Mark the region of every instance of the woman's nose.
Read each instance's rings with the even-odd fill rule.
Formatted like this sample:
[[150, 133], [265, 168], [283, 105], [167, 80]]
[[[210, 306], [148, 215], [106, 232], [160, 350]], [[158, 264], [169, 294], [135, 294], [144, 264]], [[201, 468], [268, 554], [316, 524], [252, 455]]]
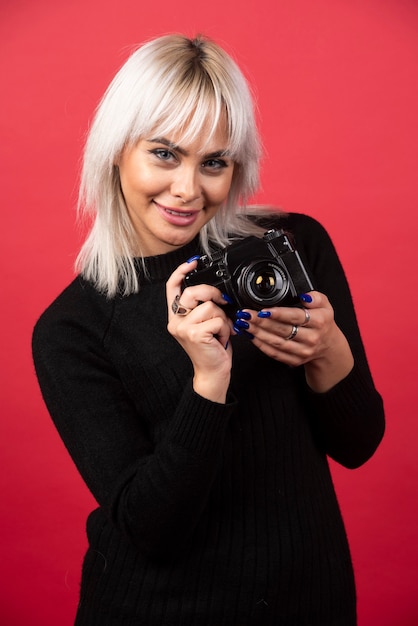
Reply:
[[194, 167], [180, 167], [176, 172], [176, 174], [171, 186], [171, 192], [174, 197], [181, 199], [183, 203], [189, 203], [197, 199], [201, 196], [201, 187], [199, 181], [199, 176]]

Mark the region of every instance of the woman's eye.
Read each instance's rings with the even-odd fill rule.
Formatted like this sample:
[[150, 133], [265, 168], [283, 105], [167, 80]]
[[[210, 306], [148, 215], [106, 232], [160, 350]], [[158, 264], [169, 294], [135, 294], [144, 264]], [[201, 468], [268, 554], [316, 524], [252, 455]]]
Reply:
[[228, 164], [225, 160], [221, 159], [210, 159], [202, 163], [202, 167], [205, 169], [215, 170], [219, 170], [224, 168], [228, 166]]
[[160, 149], [155, 149], [150, 152], [159, 158], [159, 159], [163, 161], [167, 161], [174, 157], [174, 155], [168, 150], [167, 149], [159, 148]]

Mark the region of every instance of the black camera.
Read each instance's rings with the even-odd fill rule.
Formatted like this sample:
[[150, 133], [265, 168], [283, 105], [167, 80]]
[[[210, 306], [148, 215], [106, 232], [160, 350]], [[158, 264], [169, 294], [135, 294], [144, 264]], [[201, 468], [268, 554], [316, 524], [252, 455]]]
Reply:
[[234, 305], [233, 313], [238, 309], [248, 308], [256, 310], [276, 306], [291, 306], [299, 303], [299, 295], [314, 289], [310, 277], [288, 235], [283, 230], [273, 229], [266, 232], [262, 238], [251, 236], [236, 242], [217, 252], [210, 258], [206, 255], [200, 258], [196, 269], [188, 273], [184, 280], [184, 287], [200, 284], [209, 284], [215, 286], [230, 297]]

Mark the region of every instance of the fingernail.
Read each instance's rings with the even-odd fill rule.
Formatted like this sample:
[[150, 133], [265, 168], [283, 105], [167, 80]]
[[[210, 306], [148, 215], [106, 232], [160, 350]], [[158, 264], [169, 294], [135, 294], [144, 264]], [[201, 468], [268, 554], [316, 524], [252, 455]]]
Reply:
[[256, 315], [260, 318], [267, 318], [271, 317], [271, 312], [269, 311], [258, 311], [260, 312]]
[[200, 255], [195, 255], [193, 256], [187, 260], [187, 263], [191, 263], [196, 260], [200, 259]]
[[237, 335], [241, 336], [242, 335], [244, 331], [237, 327], [235, 323], [233, 326], [233, 328]]
[[244, 335], [249, 339], [251, 340], [254, 339], [254, 335], [251, 333], [245, 330], [243, 330], [243, 335]]
[[226, 294], [222, 293], [222, 297], [227, 303], [232, 304], [233, 304], [233, 300]]
[[235, 326], [239, 328], [240, 329], [248, 329], [249, 327], [249, 323], [241, 319], [237, 319], [235, 322], [234, 327], [235, 329]]
[[237, 319], [250, 320], [251, 318], [251, 314], [248, 312], [240, 310], [238, 310], [235, 315]]
[[311, 303], [313, 299], [312, 298], [309, 294], [300, 294], [299, 296], [300, 300], [301, 300], [306, 303]]
[[229, 341], [227, 341], [225, 345], [224, 349], [227, 350], [229, 343]]

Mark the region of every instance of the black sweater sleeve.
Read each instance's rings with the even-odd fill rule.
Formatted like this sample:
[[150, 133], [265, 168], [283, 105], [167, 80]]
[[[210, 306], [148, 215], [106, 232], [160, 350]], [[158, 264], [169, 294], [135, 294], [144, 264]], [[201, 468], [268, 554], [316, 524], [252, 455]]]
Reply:
[[315, 289], [327, 295], [334, 310], [335, 321], [347, 338], [354, 356], [354, 367], [348, 376], [327, 393], [309, 393], [309, 400], [313, 418], [313, 426], [321, 445], [329, 456], [341, 464], [349, 468], [358, 467], [370, 458], [379, 444], [383, 436], [385, 424], [382, 398], [375, 388], [368, 364], [356, 317], [352, 298], [346, 276], [330, 237], [322, 226], [315, 219], [302, 215], [294, 214], [289, 217], [289, 228], [294, 234], [296, 246], [312, 272]]
[[[42, 316], [36, 325], [33, 336], [33, 352], [36, 371], [44, 399], [59, 433], [86, 483], [102, 508], [117, 527], [144, 553], [154, 558], [169, 557], [173, 550], [179, 550], [197, 522], [206, 502], [217, 468], [224, 434], [234, 402], [224, 405], [209, 402], [194, 392], [190, 381], [185, 386], [177, 405], [173, 408], [163, 435], [157, 442], [153, 441], [109, 355], [106, 338], [114, 313], [114, 305], [77, 279]], [[138, 379], [138, 394], [144, 396], [148, 391]]]

